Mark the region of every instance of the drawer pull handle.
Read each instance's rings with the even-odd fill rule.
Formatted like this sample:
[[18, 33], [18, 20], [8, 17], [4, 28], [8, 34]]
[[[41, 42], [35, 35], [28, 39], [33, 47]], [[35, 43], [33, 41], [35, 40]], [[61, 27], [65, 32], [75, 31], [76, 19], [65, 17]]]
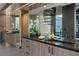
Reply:
[[50, 49], [52, 50], [51, 54], [53, 55], [53, 47]]
[[48, 53], [50, 53], [50, 45], [48, 48]]

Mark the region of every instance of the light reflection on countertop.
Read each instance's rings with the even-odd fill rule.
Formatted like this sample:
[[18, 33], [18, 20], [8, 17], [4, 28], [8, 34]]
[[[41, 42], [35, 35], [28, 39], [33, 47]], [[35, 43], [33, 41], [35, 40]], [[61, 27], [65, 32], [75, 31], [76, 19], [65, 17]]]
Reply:
[[32, 38], [27, 38], [38, 42], [44, 43], [49, 45], [53, 45], [59, 47], [71, 50], [78, 52], [79, 52], [79, 40], [74, 39], [76, 38], [71, 38], [59, 37], [55, 38], [51, 40], [39, 39], [36, 37], [30, 37]]

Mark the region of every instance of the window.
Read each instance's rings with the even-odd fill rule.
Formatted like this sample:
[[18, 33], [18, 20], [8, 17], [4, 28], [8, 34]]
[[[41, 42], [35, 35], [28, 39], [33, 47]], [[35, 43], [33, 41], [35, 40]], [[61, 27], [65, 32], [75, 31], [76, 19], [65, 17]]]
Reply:
[[79, 9], [76, 9], [76, 24], [75, 22], [76, 28], [76, 38], [79, 38]]
[[56, 29], [55, 34], [59, 36], [60, 35], [62, 35], [62, 15], [60, 14], [61, 15], [56, 15], [56, 19], [55, 24], [56, 25], [55, 28]]
[[19, 30], [19, 17], [15, 17], [15, 30]]

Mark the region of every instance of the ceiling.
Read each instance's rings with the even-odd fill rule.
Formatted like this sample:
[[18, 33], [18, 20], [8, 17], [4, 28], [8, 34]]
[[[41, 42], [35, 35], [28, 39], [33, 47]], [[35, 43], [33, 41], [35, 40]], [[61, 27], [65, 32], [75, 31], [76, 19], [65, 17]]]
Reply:
[[[30, 14], [34, 15], [39, 13], [39, 12], [44, 10], [47, 9], [54, 7], [67, 5], [71, 3], [22, 3], [24, 4], [20, 3], [13, 3], [12, 5], [11, 14], [14, 15], [14, 14], [18, 15], [21, 9], [21, 11], [29, 11]], [[45, 8], [43, 7], [46, 6]]]
[[[40, 11], [42, 11], [46, 9], [53, 8], [51, 7], [63, 6], [70, 4], [71, 3], [50, 3], [48, 4], [47, 4], [38, 8], [30, 10], [29, 13], [33, 15], [40, 13]], [[47, 7], [44, 7], [45, 6]]]
[[[12, 14], [16, 13], [17, 15], [19, 12], [19, 10], [25, 10], [25, 11], [29, 10], [31, 14], [35, 14], [39, 13], [39, 12], [44, 10], [47, 9], [54, 7], [67, 5], [70, 3], [12, 3], [14, 4], [10, 4], [12, 5], [12, 9], [11, 10]], [[4, 10], [2, 9], [8, 4], [10, 3], [0, 3], [0, 10]], [[46, 6], [45, 8], [43, 7]], [[14, 12], [13, 13], [13, 11], [14, 11]]]
[[7, 4], [5, 3], [0, 3], [0, 10], [4, 9], [2, 8]]

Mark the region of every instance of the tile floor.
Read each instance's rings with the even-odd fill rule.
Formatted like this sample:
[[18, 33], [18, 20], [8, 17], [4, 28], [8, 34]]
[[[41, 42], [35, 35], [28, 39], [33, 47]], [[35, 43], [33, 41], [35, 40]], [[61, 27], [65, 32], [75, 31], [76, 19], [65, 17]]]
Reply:
[[25, 47], [19, 48], [13, 47], [7, 44], [1, 43], [0, 44], [0, 56], [26, 56], [25, 51]]

